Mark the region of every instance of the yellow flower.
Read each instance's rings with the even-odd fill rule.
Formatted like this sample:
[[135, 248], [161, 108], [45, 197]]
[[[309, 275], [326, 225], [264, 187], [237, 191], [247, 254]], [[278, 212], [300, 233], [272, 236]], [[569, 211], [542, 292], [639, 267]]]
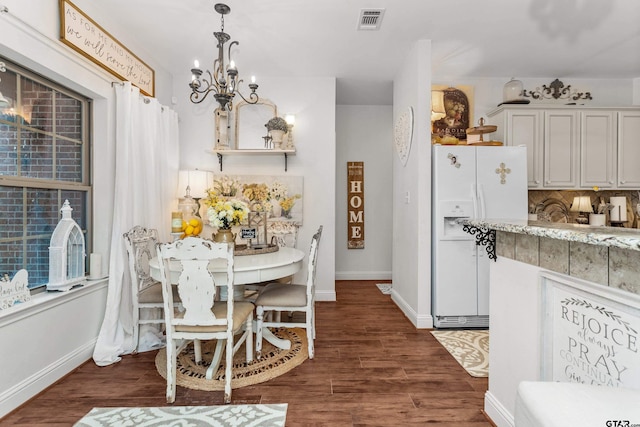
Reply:
[[595, 192], [599, 191], [599, 187], [597, 186], [593, 186], [593, 191], [597, 191]]
[[287, 197], [279, 201], [279, 203], [282, 209], [286, 211], [290, 211], [294, 205], [295, 204], [295, 200], [301, 198], [301, 194], [297, 194], [291, 197]]

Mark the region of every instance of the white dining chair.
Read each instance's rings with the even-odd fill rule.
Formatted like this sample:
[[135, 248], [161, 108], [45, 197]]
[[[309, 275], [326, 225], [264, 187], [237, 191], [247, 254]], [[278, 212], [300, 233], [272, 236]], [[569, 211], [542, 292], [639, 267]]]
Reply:
[[[290, 222], [280, 221], [267, 222], [267, 240], [279, 247], [291, 247], [295, 248], [297, 245], [297, 240], [299, 225]], [[255, 301], [259, 292], [264, 289], [265, 286], [272, 282], [268, 281], [264, 282], [253, 283], [245, 285], [245, 299], [251, 301]], [[285, 276], [274, 281], [281, 283], [291, 283], [293, 279], [293, 276]]]
[[[257, 357], [261, 358], [263, 328], [276, 327], [305, 328], [307, 335], [309, 359], [314, 359], [314, 342], [316, 334], [315, 325], [315, 285], [317, 254], [323, 227], [321, 225], [312, 238], [308, 262], [307, 280], [305, 284], [269, 283], [260, 293], [255, 301], [257, 322], [256, 329], [256, 349]], [[278, 319], [273, 320], [266, 317], [265, 312], [305, 312], [305, 322], [298, 322], [291, 320], [282, 321]]]
[[[224, 403], [229, 403], [231, 399], [231, 391], [233, 356], [244, 342], [246, 349], [246, 362], [253, 361], [253, 304], [245, 301], [234, 301], [233, 297], [224, 301], [216, 301], [216, 284], [213, 275], [208, 268], [210, 263], [224, 262], [226, 266], [226, 281], [227, 295], [233, 295], [234, 277], [234, 244], [218, 243], [195, 237], [189, 237], [172, 243], [161, 244], [157, 246], [157, 255], [161, 265], [160, 273], [163, 292], [167, 341], [166, 349], [167, 355], [167, 388], [166, 395], [168, 403], [174, 403], [176, 392], [176, 372], [177, 356], [190, 341], [209, 340], [219, 340], [213, 359], [215, 361], [219, 350], [226, 346]], [[171, 263], [181, 264], [181, 270], [177, 283], [178, 292], [181, 297], [183, 310], [175, 310], [172, 302]], [[235, 335], [241, 335], [235, 340]]]
[[[139, 337], [141, 325], [155, 324], [162, 328], [164, 324], [164, 319], [162, 315], [163, 305], [162, 287], [159, 281], [154, 280], [150, 274], [149, 261], [156, 253], [155, 247], [158, 242], [158, 235], [157, 230], [147, 228], [137, 225], [123, 235], [126, 250], [128, 257], [129, 271], [132, 287], [132, 314], [134, 353], [138, 351], [139, 345]], [[174, 304], [179, 305], [181, 300], [175, 290], [173, 296]], [[152, 311], [154, 308], [158, 313], [148, 313], [144, 316], [141, 315], [143, 310]]]

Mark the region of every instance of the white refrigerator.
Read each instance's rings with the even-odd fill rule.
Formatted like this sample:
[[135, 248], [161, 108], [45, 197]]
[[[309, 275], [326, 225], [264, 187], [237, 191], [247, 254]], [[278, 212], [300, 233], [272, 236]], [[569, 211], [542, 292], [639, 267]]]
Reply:
[[435, 328], [489, 327], [489, 265], [490, 261], [485, 246], [477, 246], [475, 236], [464, 231], [457, 221], [462, 218], [511, 219], [526, 220], [528, 203], [526, 147], [464, 146], [451, 146], [433, 145], [432, 161], [432, 310]]

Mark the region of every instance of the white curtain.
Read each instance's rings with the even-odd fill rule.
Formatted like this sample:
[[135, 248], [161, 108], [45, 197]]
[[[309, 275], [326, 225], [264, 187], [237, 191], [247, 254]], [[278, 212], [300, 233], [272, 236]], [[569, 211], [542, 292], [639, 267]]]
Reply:
[[[162, 107], [156, 99], [140, 96], [139, 89], [128, 83], [116, 86], [116, 136], [115, 187], [109, 269], [109, 280], [106, 312], [93, 355], [96, 364], [102, 366], [118, 362], [121, 355], [130, 353], [136, 348], [133, 339], [132, 302], [132, 286], [128, 271], [128, 261], [122, 235], [136, 225], [158, 229], [160, 241], [168, 241], [170, 236], [170, 214], [175, 195], [179, 164], [178, 125], [177, 113], [166, 107]], [[141, 331], [139, 352], [162, 346], [161, 338], [150, 328]]]

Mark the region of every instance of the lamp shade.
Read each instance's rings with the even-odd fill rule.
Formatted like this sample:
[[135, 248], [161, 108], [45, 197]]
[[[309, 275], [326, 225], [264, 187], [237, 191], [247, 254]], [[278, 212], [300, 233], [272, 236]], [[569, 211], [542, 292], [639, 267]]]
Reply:
[[587, 212], [592, 213], [593, 211], [590, 198], [589, 196], [575, 196], [572, 204], [569, 211], [576, 212]]
[[179, 175], [177, 193], [177, 197], [180, 198], [187, 194], [187, 187], [189, 187], [189, 195], [194, 198], [202, 198], [206, 196], [206, 191], [212, 181], [212, 173], [210, 172], [199, 170], [184, 170], [179, 171]]

